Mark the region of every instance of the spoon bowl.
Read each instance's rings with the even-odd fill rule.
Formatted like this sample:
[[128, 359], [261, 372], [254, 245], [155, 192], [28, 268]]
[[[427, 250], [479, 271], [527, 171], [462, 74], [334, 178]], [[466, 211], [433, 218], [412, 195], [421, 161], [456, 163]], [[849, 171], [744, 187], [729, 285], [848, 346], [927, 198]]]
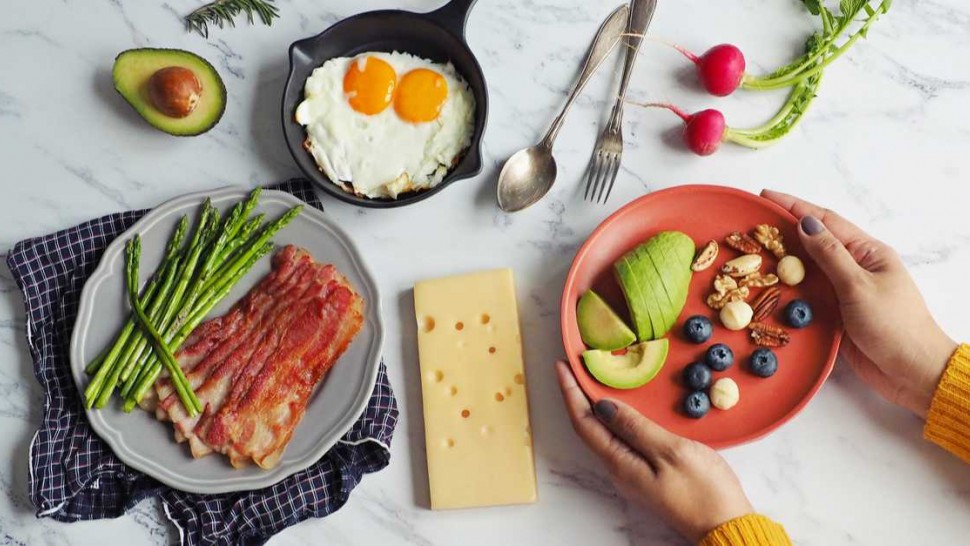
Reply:
[[500, 174], [498, 184], [498, 205], [504, 212], [515, 212], [531, 206], [545, 195], [553, 185], [557, 172], [557, 166], [550, 147], [540, 144], [518, 151], [507, 160]]

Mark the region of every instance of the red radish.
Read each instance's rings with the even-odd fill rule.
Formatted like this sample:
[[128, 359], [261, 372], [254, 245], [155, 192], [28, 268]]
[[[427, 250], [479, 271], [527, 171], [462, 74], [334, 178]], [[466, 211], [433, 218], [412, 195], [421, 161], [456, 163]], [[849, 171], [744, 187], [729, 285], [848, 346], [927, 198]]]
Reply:
[[713, 109], [705, 109], [690, 115], [674, 105], [662, 103], [648, 103], [639, 105], [647, 107], [657, 107], [667, 109], [681, 118], [685, 124], [683, 134], [686, 146], [697, 155], [706, 156], [713, 154], [724, 140], [728, 130], [724, 116], [720, 111]]
[[728, 96], [740, 86], [745, 75], [746, 59], [738, 47], [728, 44], [721, 44], [713, 47], [699, 57], [693, 53], [680, 46], [673, 46], [696, 65], [699, 79], [704, 88], [710, 93], [717, 96]]

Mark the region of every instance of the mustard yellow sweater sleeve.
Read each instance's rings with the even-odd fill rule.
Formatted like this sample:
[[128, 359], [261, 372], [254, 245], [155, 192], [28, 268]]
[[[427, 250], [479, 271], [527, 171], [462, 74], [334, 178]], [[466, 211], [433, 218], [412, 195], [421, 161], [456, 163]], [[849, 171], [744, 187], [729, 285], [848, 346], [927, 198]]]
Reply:
[[698, 546], [791, 546], [791, 541], [781, 525], [762, 515], [756, 514], [750, 514], [727, 521], [711, 531], [701, 540]]
[[931, 403], [924, 429], [924, 437], [942, 447], [966, 462], [970, 464], [970, 345], [962, 344], [953, 354], [939, 383]]

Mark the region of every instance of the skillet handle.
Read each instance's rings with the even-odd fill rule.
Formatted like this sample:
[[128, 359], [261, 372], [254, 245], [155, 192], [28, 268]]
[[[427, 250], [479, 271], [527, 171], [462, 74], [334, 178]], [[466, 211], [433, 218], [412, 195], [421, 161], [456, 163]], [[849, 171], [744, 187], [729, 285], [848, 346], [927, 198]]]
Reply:
[[447, 4], [436, 10], [428, 13], [427, 16], [453, 32], [464, 41], [465, 35], [465, 27], [468, 16], [472, 8], [477, 0], [450, 0]]

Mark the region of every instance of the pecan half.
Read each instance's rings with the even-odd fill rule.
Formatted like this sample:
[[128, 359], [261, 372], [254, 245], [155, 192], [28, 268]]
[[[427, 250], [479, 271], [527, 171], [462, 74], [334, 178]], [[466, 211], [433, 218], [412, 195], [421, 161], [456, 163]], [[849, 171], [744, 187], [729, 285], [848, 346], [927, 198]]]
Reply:
[[745, 254], [756, 254], [761, 251], [761, 247], [757, 241], [753, 239], [747, 234], [736, 231], [727, 236], [725, 239], [725, 243], [730, 247]]
[[761, 224], [755, 227], [754, 238], [768, 250], [774, 254], [776, 258], [781, 259], [787, 254], [783, 242], [783, 237], [778, 228], [767, 224]]
[[696, 272], [702, 271], [708, 269], [714, 262], [718, 254], [719, 249], [718, 244], [715, 240], [710, 240], [698, 253], [691, 267], [692, 270]]
[[790, 340], [790, 336], [783, 328], [762, 322], [753, 322], [748, 325], [751, 339], [756, 345], [766, 347], [781, 347], [787, 345]]
[[761, 322], [768, 318], [777, 307], [780, 300], [781, 292], [780, 287], [772, 286], [761, 292], [751, 303], [754, 313], [752, 320], [754, 322]]

